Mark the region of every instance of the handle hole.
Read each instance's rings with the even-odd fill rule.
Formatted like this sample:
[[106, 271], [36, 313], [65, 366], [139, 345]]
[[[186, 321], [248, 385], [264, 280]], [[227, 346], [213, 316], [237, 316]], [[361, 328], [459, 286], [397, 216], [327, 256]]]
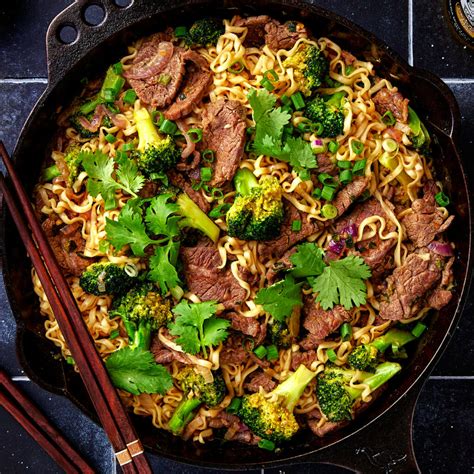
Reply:
[[72, 44], [77, 40], [78, 36], [78, 31], [76, 27], [72, 24], [66, 24], [60, 25], [57, 31], [57, 37], [60, 42], [64, 44]]
[[115, 5], [120, 8], [127, 8], [131, 6], [133, 2], [133, 0], [113, 0]]
[[106, 12], [102, 5], [94, 3], [88, 5], [84, 8], [82, 13], [83, 19], [88, 26], [97, 26], [101, 24], [105, 20], [106, 16]]

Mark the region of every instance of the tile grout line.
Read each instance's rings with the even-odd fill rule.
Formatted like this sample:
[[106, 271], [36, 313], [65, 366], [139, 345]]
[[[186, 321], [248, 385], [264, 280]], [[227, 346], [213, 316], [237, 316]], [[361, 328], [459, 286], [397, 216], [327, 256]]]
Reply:
[[17, 84], [38, 83], [45, 84], [49, 83], [47, 78], [2, 78], [4, 79], [0, 79], [0, 84]]
[[448, 84], [474, 84], [474, 78], [442, 78], [443, 81]]
[[409, 65], [413, 66], [414, 62], [413, 43], [413, 0], [408, 0], [408, 61]]

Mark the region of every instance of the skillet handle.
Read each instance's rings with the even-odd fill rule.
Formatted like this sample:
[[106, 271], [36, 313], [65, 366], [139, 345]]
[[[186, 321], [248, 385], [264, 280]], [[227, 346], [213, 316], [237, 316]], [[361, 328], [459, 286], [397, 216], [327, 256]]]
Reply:
[[[123, 0], [77, 0], [53, 19], [49, 26], [46, 37], [46, 46], [48, 69], [49, 86], [52, 87], [90, 51], [108, 39], [115, 32], [144, 18], [150, 17], [174, 4], [169, 0], [161, 2], [142, 0], [130, 0], [130, 5], [124, 7], [118, 6], [127, 2]], [[90, 25], [85, 18], [86, 9], [91, 6], [102, 8], [104, 15], [103, 21], [96, 25]], [[67, 43], [61, 40], [61, 32], [64, 27], [68, 27], [71, 34], [75, 29], [76, 36], [72, 41]]]
[[[343, 467], [358, 473], [373, 473], [410, 474], [420, 472], [413, 449], [412, 425], [415, 406], [424, 381], [419, 381], [397, 404], [376, 420], [350, 437], [323, 450], [304, 458], [303, 462], [327, 464]], [[299, 471], [293, 467], [288, 467], [288, 473]], [[286, 471], [283, 466], [279, 472]]]

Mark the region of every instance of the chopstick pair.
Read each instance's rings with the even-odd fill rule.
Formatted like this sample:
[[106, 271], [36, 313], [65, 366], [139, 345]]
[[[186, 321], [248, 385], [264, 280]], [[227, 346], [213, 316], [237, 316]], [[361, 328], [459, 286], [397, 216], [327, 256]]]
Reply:
[[102, 425], [113, 447], [117, 461], [125, 473], [152, 473], [151, 469], [140, 441], [116, 390], [111, 382], [106, 369], [97, 350], [72, 293], [53, 252], [33, 211], [31, 204], [2, 142], [0, 142], [0, 154], [10, 177], [12, 190], [0, 173], [0, 188], [28, 254], [34, 266], [59, 326], [72, 355]]
[[69, 474], [93, 474], [94, 470], [89, 465], [40, 411], [15, 385], [10, 379], [7, 374], [0, 369], [0, 405], [13, 416], [30, 435], [51, 457], [55, 462]]

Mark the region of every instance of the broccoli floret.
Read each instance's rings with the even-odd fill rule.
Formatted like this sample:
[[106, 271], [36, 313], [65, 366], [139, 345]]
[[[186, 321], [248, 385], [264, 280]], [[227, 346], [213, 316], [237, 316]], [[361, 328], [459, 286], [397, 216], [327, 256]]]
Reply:
[[216, 45], [220, 36], [224, 33], [225, 30], [222, 21], [212, 18], [206, 18], [197, 21], [190, 27], [186, 39], [186, 41], [189, 46], [202, 46], [206, 47]]
[[304, 43], [300, 47], [296, 53], [286, 59], [283, 63], [284, 66], [293, 68], [295, 79], [302, 93], [308, 96], [317, 88], [320, 87], [328, 71], [328, 63], [322, 52], [317, 46]]
[[305, 110], [304, 115], [314, 123], [321, 124], [322, 130], [319, 136], [324, 137], [335, 137], [343, 133], [344, 119], [344, 115], [342, 111], [342, 100], [345, 94], [342, 91], [330, 96], [324, 97], [318, 96], [308, 103]]
[[284, 321], [273, 320], [270, 325], [270, 333], [273, 344], [280, 348], [289, 348], [296, 340], [299, 333], [300, 325], [300, 320], [301, 308], [295, 308], [292, 313], [291, 316]]
[[196, 372], [191, 366], [187, 366], [179, 372], [176, 378], [180, 386], [184, 393], [185, 397], [173, 414], [169, 422], [169, 429], [176, 435], [180, 434], [189, 421], [194, 417], [195, 411], [201, 404], [205, 404], [210, 407], [216, 406], [221, 403], [226, 393], [226, 386], [224, 380], [221, 375], [213, 373], [214, 381], [206, 383], [203, 374]]
[[122, 317], [129, 340], [129, 345], [132, 349], [137, 348], [148, 350], [150, 346], [152, 333], [172, 321], [172, 314], [170, 310], [170, 302], [158, 293], [154, 291], [153, 285], [146, 283], [142, 284], [129, 290], [126, 294], [114, 301], [113, 308], [109, 313], [113, 316], [117, 315]]
[[380, 361], [380, 357], [389, 347], [393, 347], [395, 350], [416, 339], [416, 337], [409, 332], [397, 329], [391, 329], [385, 334], [376, 338], [370, 343], [357, 346], [350, 354], [348, 358], [349, 365], [354, 369], [369, 371], [373, 371]]
[[168, 135], [160, 135], [157, 130], [147, 109], [143, 108], [134, 111], [134, 116], [138, 134], [139, 140], [137, 148], [138, 152], [134, 155], [139, 168], [146, 177], [150, 177], [154, 174], [158, 174], [163, 173], [175, 166], [179, 159], [181, 154], [172, 136]]
[[124, 268], [115, 264], [110, 262], [104, 263], [95, 263], [89, 266], [82, 274], [79, 281], [81, 288], [88, 293], [98, 296], [108, 294], [112, 294], [119, 295], [124, 293], [132, 287], [136, 283], [136, 278], [127, 274]]
[[290, 440], [300, 428], [293, 413], [295, 406], [302, 395], [306, 387], [317, 374], [307, 369], [304, 365], [300, 365], [296, 371], [287, 379], [276, 387], [273, 391], [268, 394], [260, 392], [249, 395], [243, 397], [239, 415], [242, 420], [255, 434], [269, 440], [276, 442]]
[[[331, 365], [326, 367], [324, 371], [319, 374], [316, 389], [316, 393], [321, 411], [330, 421], [337, 422], [352, 419], [353, 413], [353, 405], [355, 401], [362, 393], [363, 389], [354, 388], [349, 386], [349, 382], [356, 373], [354, 370], [346, 369]], [[358, 380], [369, 386], [372, 391], [380, 387], [401, 370], [401, 366], [397, 363], [389, 362], [384, 362], [376, 367], [375, 373], [363, 372], [359, 372]]]
[[234, 181], [237, 193], [237, 197], [226, 215], [228, 231], [228, 235], [244, 240], [269, 240], [279, 235], [280, 229], [284, 216], [284, 212], [282, 200], [282, 189], [276, 177], [262, 177], [259, 182], [249, 169], [240, 169], [236, 174]]

